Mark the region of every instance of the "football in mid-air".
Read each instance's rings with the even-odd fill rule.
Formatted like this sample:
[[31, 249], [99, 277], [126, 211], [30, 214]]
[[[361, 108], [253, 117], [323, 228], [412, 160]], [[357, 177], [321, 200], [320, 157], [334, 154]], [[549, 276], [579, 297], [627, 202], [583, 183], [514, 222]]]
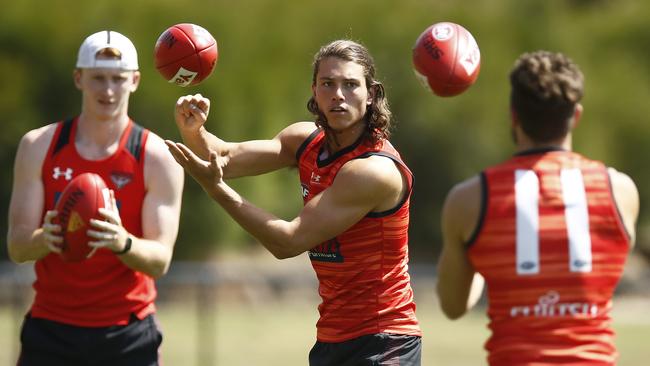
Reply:
[[204, 80], [212, 73], [218, 58], [218, 51], [216, 39], [203, 27], [188, 23], [174, 25], [166, 29], [159, 37], [155, 45], [154, 54], [155, 67], [168, 82], [181, 86], [197, 85]]
[[86, 259], [93, 248], [87, 245], [93, 239], [87, 235], [91, 219], [101, 219], [98, 210], [109, 206], [110, 193], [103, 179], [95, 173], [82, 173], [70, 181], [58, 199], [55, 208], [58, 214], [54, 222], [60, 225], [63, 238], [62, 250], [61, 255], [65, 261], [78, 262]]
[[438, 96], [446, 97], [458, 95], [468, 89], [476, 80], [479, 74], [481, 61], [480, 52], [477, 42], [469, 31], [460, 25], [452, 22], [440, 22], [429, 26], [417, 39], [413, 48], [412, 58], [415, 74], [425, 87]]

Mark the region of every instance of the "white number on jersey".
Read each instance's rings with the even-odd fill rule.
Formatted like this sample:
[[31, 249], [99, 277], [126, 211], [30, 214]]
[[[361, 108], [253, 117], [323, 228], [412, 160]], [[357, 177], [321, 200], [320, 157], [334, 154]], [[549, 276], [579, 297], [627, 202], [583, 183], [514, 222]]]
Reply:
[[[539, 178], [533, 170], [515, 170], [516, 236], [516, 245], [517, 275], [531, 275], [538, 274], [540, 270], [539, 225]], [[592, 256], [587, 201], [583, 178], [580, 169], [562, 169], [560, 177], [563, 201], [565, 206], [565, 214], [569, 251], [569, 268], [571, 272], [590, 272], [592, 265]]]

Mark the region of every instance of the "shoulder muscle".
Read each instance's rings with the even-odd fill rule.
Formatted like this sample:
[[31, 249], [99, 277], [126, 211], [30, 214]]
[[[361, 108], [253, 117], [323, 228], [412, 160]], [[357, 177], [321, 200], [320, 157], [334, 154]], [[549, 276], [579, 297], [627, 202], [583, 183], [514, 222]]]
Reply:
[[631, 239], [631, 243], [634, 243], [635, 235], [635, 227], [639, 212], [639, 195], [637, 187], [631, 178], [627, 175], [612, 168], [608, 168], [608, 172], [610, 177], [615, 203], [622, 217], [626, 229]]
[[456, 235], [459, 240], [464, 243], [469, 239], [479, 222], [482, 202], [482, 190], [480, 177], [478, 175], [457, 184], [451, 189], [446, 198], [443, 208], [443, 227], [449, 234]]
[[40, 170], [50, 145], [56, 129], [56, 124], [51, 124], [40, 128], [29, 131], [21, 138], [16, 155], [16, 162], [15, 167], [16, 171], [26, 170], [35, 171]]
[[[146, 156], [144, 169], [145, 181], [148, 190], [154, 182], [161, 182], [175, 191], [182, 189], [183, 179], [183, 170], [181, 166], [176, 163], [164, 142], [158, 135], [150, 131], [147, 140], [145, 151]], [[166, 179], [160, 179], [164, 177]]]
[[348, 162], [340, 169], [334, 182], [338, 186], [343, 187], [348, 194], [350, 199], [357, 200], [362, 200], [369, 203], [371, 207], [370, 211], [383, 211], [391, 208], [398, 203], [407, 187], [407, 183], [400, 170], [396, 165], [394, 161], [389, 158], [381, 156], [372, 156], [362, 159], [354, 159]]

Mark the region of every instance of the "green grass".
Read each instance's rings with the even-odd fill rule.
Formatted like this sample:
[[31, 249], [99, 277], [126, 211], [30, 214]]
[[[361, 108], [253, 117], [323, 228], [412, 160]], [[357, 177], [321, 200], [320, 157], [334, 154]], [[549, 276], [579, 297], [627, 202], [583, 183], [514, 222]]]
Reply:
[[[214, 342], [211, 355], [199, 355], [199, 333], [208, 331], [201, 328], [197, 313], [189, 317], [181, 304], [161, 308], [159, 316], [165, 337], [162, 352], [165, 364], [174, 365], [205, 365], [210, 358], [216, 360], [216, 365], [240, 366], [249, 365], [282, 366], [307, 365], [308, 353], [315, 341], [315, 325], [318, 315], [315, 304], [302, 300], [293, 303], [285, 302], [275, 302], [253, 305], [217, 304], [214, 318], [206, 321], [214, 321], [215, 331], [208, 333]], [[423, 365], [481, 365], [485, 356], [481, 345], [487, 334], [487, 330], [482, 321], [480, 314], [474, 314], [455, 322], [446, 321], [433, 305], [419, 307], [419, 316], [425, 337], [423, 343]]]
[[[166, 366], [191, 366], [195, 365], [208, 366], [211, 360], [217, 365], [237, 366], [241, 365], [290, 366], [307, 364], [308, 353], [315, 340], [315, 323], [317, 319], [316, 300], [307, 296], [303, 299], [292, 295], [290, 300], [252, 302], [220, 301], [205, 309], [202, 319], [192, 296], [160, 304], [159, 320], [165, 336], [162, 349], [163, 361]], [[418, 302], [418, 315], [424, 332], [423, 345], [423, 365], [472, 366], [485, 364], [485, 353], [482, 346], [488, 334], [484, 314], [478, 310], [457, 321], [448, 321], [442, 315], [429, 295]], [[647, 315], [650, 307], [650, 300], [617, 299], [615, 303], [614, 326], [617, 333], [617, 345], [621, 354], [618, 366], [637, 366], [645, 364], [650, 354], [647, 342], [650, 337], [650, 319]], [[0, 352], [0, 365], [11, 365], [15, 362], [20, 312], [5, 307], [0, 309], [0, 347], [9, 352]]]

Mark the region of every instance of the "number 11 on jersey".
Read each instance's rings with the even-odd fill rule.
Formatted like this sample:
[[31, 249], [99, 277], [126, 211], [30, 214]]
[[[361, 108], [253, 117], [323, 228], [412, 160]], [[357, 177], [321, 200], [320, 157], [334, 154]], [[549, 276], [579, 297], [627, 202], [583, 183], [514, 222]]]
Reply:
[[[539, 178], [533, 170], [520, 169], [515, 171], [516, 238], [516, 261], [518, 275], [534, 275], [540, 273], [540, 224], [539, 207], [540, 185]], [[589, 226], [589, 218], [586, 193], [583, 178], [580, 169], [563, 169], [559, 172], [567, 231], [569, 258], [568, 268], [572, 272], [591, 272], [592, 262], [591, 240]]]

